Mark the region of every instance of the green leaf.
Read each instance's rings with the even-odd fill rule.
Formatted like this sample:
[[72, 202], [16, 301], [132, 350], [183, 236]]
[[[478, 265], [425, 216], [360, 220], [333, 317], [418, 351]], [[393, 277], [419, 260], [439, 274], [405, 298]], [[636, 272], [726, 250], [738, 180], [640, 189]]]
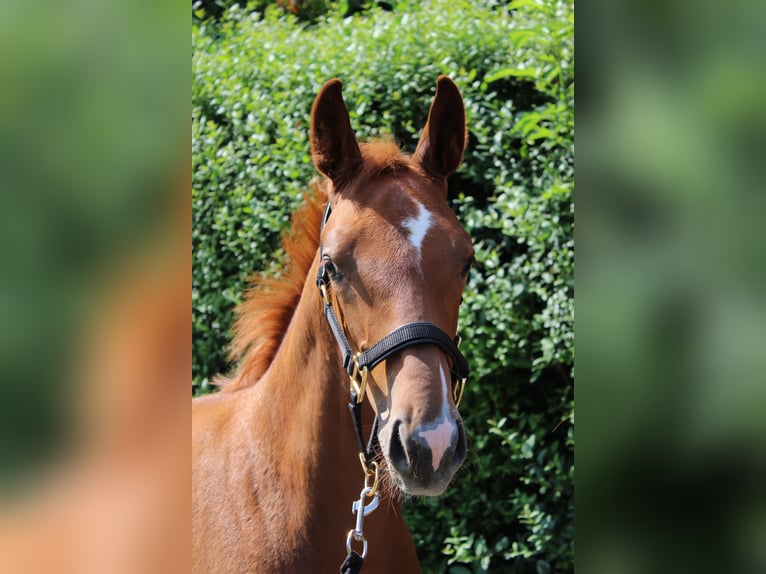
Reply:
[[533, 69], [506, 68], [489, 75], [485, 76], [484, 81], [485, 83], [490, 84], [501, 79], [509, 77], [536, 78], [537, 76], [537, 71]]

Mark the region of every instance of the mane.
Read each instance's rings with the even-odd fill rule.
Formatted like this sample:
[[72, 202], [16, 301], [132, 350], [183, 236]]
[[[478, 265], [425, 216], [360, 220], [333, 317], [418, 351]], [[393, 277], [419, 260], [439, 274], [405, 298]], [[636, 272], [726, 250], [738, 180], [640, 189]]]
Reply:
[[398, 144], [389, 136], [359, 144], [364, 159], [358, 177], [359, 181], [385, 174], [395, 174], [401, 171], [409, 170], [418, 172], [418, 168], [408, 155], [403, 154]]
[[223, 390], [234, 391], [254, 384], [265, 372], [273, 360], [299, 301], [305, 281], [318, 247], [323, 207], [326, 201], [326, 194], [320, 183], [316, 183], [303, 195], [304, 203], [291, 215], [291, 226], [281, 239], [284, 256], [284, 265], [277, 275], [263, 273], [252, 277], [243, 301], [236, 310], [237, 317], [229, 353], [230, 360], [239, 362], [238, 370], [231, 379], [219, 378], [215, 383], [223, 386]]
[[[326, 181], [312, 185], [303, 197], [305, 202], [291, 215], [291, 226], [282, 239], [284, 265], [278, 275], [259, 274], [253, 277], [242, 302], [236, 310], [236, 319], [229, 357], [232, 362], [240, 361], [237, 371], [231, 378], [219, 377], [213, 383], [223, 387], [221, 391], [235, 391], [255, 384], [264, 374], [275, 357], [301, 296], [304, 284], [318, 248], [322, 216], [327, 194], [323, 186]], [[398, 171], [416, 169], [407, 155], [403, 154], [391, 137], [359, 144], [364, 159], [358, 177], [364, 179]]]

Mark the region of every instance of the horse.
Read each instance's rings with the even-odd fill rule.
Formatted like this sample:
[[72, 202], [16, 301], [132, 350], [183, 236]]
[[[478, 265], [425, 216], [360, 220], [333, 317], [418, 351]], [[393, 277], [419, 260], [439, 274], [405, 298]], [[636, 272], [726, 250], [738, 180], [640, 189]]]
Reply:
[[[466, 437], [458, 406], [468, 367], [457, 346], [458, 310], [474, 254], [471, 240], [447, 202], [447, 177], [460, 167], [466, 139], [465, 109], [460, 91], [448, 77], [440, 76], [424, 129], [413, 155], [405, 154], [390, 138], [359, 143], [352, 128], [339, 79], [328, 81], [317, 94], [310, 115], [310, 147], [314, 166], [324, 177], [309, 190], [282, 240], [288, 263], [279, 275], [258, 279], [239, 308], [230, 353], [240, 361], [235, 374], [219, 380], [220, 392], [192, 399], [192, 560], [194, 573], [234, 573], [337, 572], [341, 562], [349, 573], [365, 564], [365, 573], [420, 573], [414, 542], [401, 513], [401, 495], [441, 495], [466, 456]], [[369, 447], [363, 445], [362, 434], [372, 433]]]

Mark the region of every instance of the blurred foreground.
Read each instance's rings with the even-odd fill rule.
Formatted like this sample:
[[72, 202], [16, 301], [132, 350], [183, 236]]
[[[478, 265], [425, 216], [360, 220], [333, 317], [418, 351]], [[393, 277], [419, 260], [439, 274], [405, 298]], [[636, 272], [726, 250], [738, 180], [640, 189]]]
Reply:
[[577, 44], [580, 63], [577, 112], [576, 274], [577, 354], [577, 565], [587, 573], [662, 572], [766, 572], [766, 183], [766, 88], [763, 2], [658, 4], [601, 2], [578, 13]]
[[36, 1], [4, 3], [0, 8], [0, 196], [0, 510], [0, 573], [113, 573], [188, 572], [189, 509], [188, 382], [191, 376], [189, 311], [190, 257], [188, 58], [188, 5], [162, 3], [146, 11], [128, 2], [57, 3]]
[[0, 572], [172, 573], [189, 571], [190, 477], [187, 386], [190, 375], [191, 355], [188, 309], [189, 266], [180, 255], [187, 252], [189, 232], [179, 225], [171, 234], [153, 244], [154, 249], [131, 261], [121, 260], [126, 268], [107, 278], [82, 335], [85, 341], [69, 393], [70, 439], [24, 488], [16, 484], [13, 497], [6, 497], [0, 504]]

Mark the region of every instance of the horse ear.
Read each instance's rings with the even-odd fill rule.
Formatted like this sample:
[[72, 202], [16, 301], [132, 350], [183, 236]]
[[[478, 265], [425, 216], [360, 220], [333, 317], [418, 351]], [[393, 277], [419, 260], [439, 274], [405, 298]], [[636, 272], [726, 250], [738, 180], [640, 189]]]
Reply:
[[339, 183], [350, 176], [362, 160], [360, 149], [350, 123], [349, 115], [342, 96], [342, 83], [337, 78], [327, 82], [320, 90], [313, 104], [311, 113], [310, 139], [312, 159], [317, 169], [328, 177], [335, 183]]
[[438, 77], [436, 93], [430, 109], [427, 121], [413, 157], [425, 170], [432, 174], [445, 178], [456, 170], [460, 165], [465, 145], [466, 135], [465, 112], [462, 97], [457, 87], [451, 79], [444, 75]]

